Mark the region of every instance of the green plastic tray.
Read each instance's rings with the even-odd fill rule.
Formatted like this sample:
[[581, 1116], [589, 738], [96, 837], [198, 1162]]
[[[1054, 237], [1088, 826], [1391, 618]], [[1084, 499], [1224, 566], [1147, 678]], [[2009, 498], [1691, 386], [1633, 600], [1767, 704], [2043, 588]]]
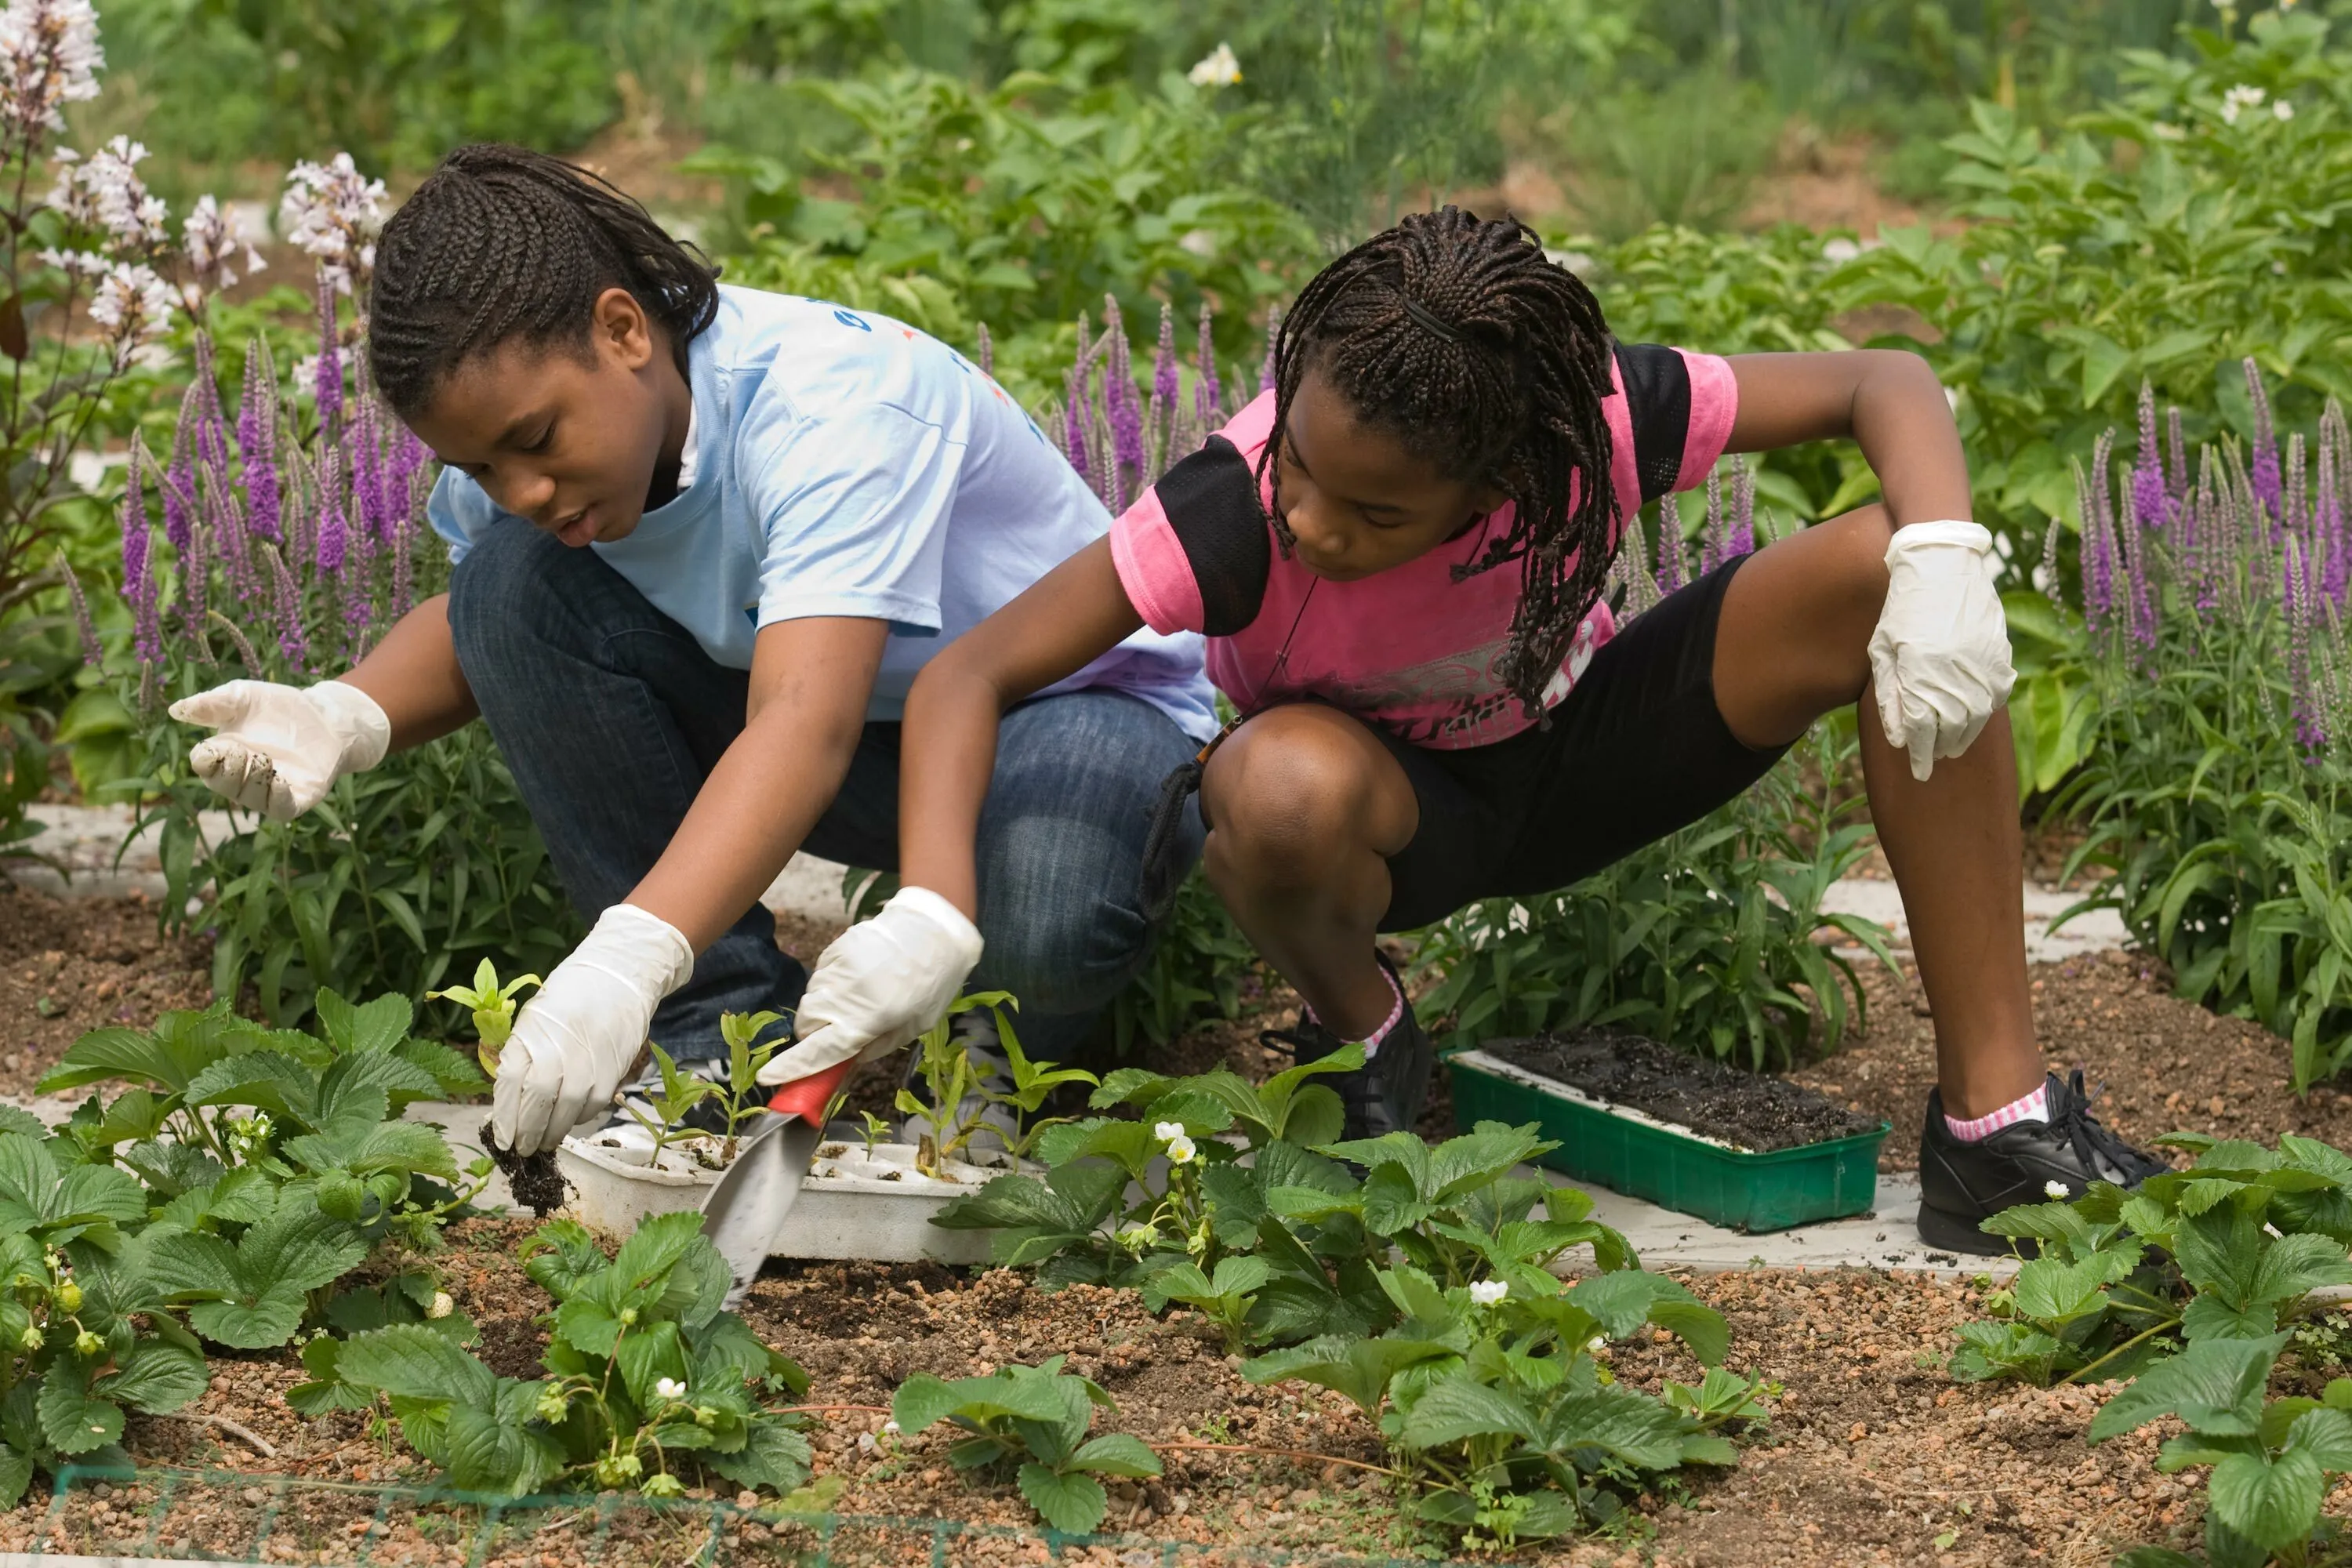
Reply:
[[1456, 1124], [1465, 1131], [1481, 1120], [1518, 1125], [1533, 1121], [1558, 1146], [1541, 1163], [1579, 1181], [1591, 1182], [1726, 1227], [1747, 1232], [1766, 1232], [1865, 1213], [1875, 1202], [1877, 1153], [1890, 1126], [1826, 1142], [1769, 1152], [1738, 1151], [1659, 1122], [1611, 1110], [1479, 1050], [1455, 1052], [1448, 1058]]

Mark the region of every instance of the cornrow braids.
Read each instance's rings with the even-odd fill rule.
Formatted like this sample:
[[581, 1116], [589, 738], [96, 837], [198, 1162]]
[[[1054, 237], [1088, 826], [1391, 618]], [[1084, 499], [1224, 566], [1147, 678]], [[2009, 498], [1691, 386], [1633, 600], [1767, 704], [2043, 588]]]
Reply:
[[[1475, 562], [1456, 568], [1456, 579], [1519, 561], [1524, 588], [1496, 672], [1533, 716], [1541, 717], [1543, 690], [1566, 658], [1579, 625], [1600, 596], [1615, 552], [1612, 440], [1601, 405], [1612, 390], [1612, 343], [1597, 300], [1577, 277], [1548, 259], [1533, 232], [1514, 220], [1486, 221], [1453, 206], [1412, 216], [1334, 260], [1306, 286], [1283, 322], [1275, 350], [1275, 433], [1260, 459], [1260, 483], [1271, 470], [1304, 372], [1317, 369], [1365, 423], [1392, 435], [1449, 478], [1489, 482], [1514, 500], [1513, 519]], [[1292, 542], [1276, 508], [1276, 531], [1286, 551]]]
[[451, 152], [386, 224], [378, 243], [369, 308], [370, 358], [378, 390], [404, 419], [421, 413], [456, 367], [511, 340], [586, 348], [594, 300], [608, 288], [624, 287], [667, 332], [682, 371], [688, 342], [709, 326], [718, 311], [717, 270], [698, 249], [667, 234], [640, 205], [604, 179], [561, 160], [513, 145], [482, 142]]

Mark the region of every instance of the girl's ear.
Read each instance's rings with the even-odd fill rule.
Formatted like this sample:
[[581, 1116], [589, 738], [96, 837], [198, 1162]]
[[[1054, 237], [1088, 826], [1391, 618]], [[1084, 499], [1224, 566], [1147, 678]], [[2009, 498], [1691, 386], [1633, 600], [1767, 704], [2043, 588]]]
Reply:
[[638, 300], [625, 289], [614, 287], [603, 290], [592, 306], [591, 341], [600, 358], [609, 358], [623, 369], [634, 373], [652, 360], [656, 351], [653, 326]]

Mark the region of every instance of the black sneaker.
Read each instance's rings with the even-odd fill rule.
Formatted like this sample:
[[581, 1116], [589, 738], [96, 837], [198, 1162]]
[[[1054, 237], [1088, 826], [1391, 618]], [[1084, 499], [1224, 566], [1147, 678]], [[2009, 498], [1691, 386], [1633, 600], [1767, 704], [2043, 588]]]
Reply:
[[[1414, 1128], [1424, 1103], [1433, 1065], [1432, 1045], [1407, 1002], [1397, 1023], [1366, 1066], [1354, 1071], [1311, 1079], [1328, 1085], [1339, 1095], [1347, 1114], [1341, 1139], [1352, 1141]], [[1347, 1043], [1317, 1021], [1303, 1016], [1291, 1030], [1262, 1032], [1261, 1044], [1286, 1048], [1297, 1062], [1317, 1061], [1338, 1051]], [[1385, 955], [1375, 954], [1402, 995], [1402, 981]]]
[[1998, 1257], [2011, 1251], [2010, 1239], [1982, 1232], [1979, 1222], [2013, 1205], [2079, 1197], [2095, 1179], [2131, 1188], [2170, 1166], [2129, 1146], [2095, 1118], [2079, 1068], [2063, 1082], [2053, 1073], [2046, 1079], [2049, 1121], [2023, 1121], [2000, 1129], [1979, 1142], [1965, 1142], [1953, 1136], [1944, 1120], [1939, 1090], [1930, 1091], [1919, 1160], [1922, 1196], [1917, 1224], [1923, 1241], [1944, 1251]]

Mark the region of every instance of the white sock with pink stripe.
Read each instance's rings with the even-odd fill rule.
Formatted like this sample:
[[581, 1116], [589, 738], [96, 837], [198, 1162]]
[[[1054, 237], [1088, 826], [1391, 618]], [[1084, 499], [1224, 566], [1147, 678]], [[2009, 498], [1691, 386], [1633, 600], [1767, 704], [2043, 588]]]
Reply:
[[[1403, 1017], [1406, 1003], [1396, 978], [1386, 965], [1381, 964], [1381, 973], [1391, 992], [1393, 1003], [1391, 1012], [1383, 1022], [1367, 1037], [1357, 1042], [1363, 1046], [1367, 1063], [1374, 1058], [1381, 1045]], [[1320, 1023], [1312, 1006], [1302, 1003], [1301, 1015], [1303, 1021]]]
[[1963, 1121], [1946, 1114], [1943, 1118], [1950, 1133], [1960, 1142], [1970, 1142], [1980, 1141], [2001, 1129], [2023, 1121], [2049, 1121], [2047, 1079], [2030, 1093], [1979, 1118]]

